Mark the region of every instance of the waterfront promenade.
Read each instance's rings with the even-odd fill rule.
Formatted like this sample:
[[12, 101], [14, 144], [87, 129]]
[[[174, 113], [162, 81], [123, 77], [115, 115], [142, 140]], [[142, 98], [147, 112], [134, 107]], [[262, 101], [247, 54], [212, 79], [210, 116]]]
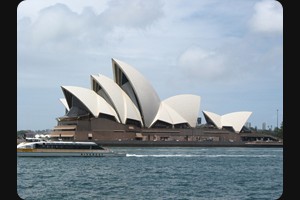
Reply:
[[[99, 141], [95, 140], [93, 141], [103, 146], [127, 147], [277, 147], [282, 148], [283, 146], [283, 142], [272, 141], [264, 142], [253, 142], [237, 141], [233, 142], [227, 141], [153, 141], [131, 140], [103, 140]], [[17, 143], [18, 144], [25, 141], [26, 140], [19, 139], [18, 138]]]
[[103, 146], [109, 146], [130, 147], [283, 147], [283, 143], [281, 142], [255, 142], [249, 143], [251, 142], [231, 142], [219, 141], [215, 142], [211, 141], [200, 141], [202, 142], [196, 141], [143, 141], [131, 140], [127, 140], [125, 141], [94, 141], [97, 143]]

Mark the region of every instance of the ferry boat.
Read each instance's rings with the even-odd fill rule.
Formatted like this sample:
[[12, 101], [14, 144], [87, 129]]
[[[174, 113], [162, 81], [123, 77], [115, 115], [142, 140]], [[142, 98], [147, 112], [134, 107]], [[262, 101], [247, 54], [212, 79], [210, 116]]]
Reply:
[[111, 150], [103, 147], [99, 145], [94, 142], [85, 142], [63, 141], [37, 141], [35, 142], [23, 142], [17, 145], [17, 156], [28, 157], [61, 156], [66, 156], [89, 157], [97, 157], [118, 156], [127, 156], [123, 153], [118, 153]]

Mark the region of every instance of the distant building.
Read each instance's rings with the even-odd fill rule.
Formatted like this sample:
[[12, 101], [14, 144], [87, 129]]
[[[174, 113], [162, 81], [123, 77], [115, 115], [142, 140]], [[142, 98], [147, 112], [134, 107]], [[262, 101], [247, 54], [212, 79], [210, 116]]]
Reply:
[[266, 130], [266, 123], [264, 121], [262, 124], [262, 130]]
[[201, 125], [201, 117], [198, 117], [197, 120], [197, 124], [200, 125]]
[[251, 128], [251, 123], [250, 122], [246, 122], [245, 125], [248, 129]]

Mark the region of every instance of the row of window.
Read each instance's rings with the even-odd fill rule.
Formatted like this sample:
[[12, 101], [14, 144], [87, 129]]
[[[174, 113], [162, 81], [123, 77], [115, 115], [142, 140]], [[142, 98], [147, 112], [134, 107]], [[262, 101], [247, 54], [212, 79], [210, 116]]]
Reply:
[[74, 144], [57, 144], [59, 143], [55, 144], [48, 144], [42, 143], [44, 144], [34, 144], [36, 145], [35, 148], [42, 149], [103, 149], [103, 148], [97, 145], [90, 145]]
[[99, 153], [81, 153], [81, 156], [103, 156], [103, 154]]

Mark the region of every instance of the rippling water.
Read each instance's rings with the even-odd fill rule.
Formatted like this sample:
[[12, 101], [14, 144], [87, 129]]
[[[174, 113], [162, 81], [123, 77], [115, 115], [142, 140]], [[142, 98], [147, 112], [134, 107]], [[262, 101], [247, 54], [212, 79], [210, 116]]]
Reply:
[[17, 192], [22, 199], [71, 199], [131, 199], [152, 199], [216, 199], [241, 200], [245, 199], [274, 200], [279, 198], [283, 191], [283, 148], [211, 148], [193, 147], [175, 148], [171, 147], [159, 148], [151, 148], [115, 147], [111, 150], [127, 153], [127, 157], [89, 157], [25, 158], [21, 157], [17, 158]]

